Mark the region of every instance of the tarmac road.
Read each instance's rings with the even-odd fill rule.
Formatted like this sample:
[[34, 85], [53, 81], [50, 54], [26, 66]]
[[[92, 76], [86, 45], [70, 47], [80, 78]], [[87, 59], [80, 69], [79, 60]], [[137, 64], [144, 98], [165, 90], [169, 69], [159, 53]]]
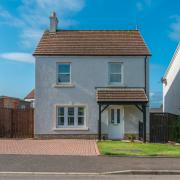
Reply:
[[84, 156], [46, 156], [40, 155], [42, 156], [36, 155], [0, 155], [0, 172], [58, 172], [62, 172], [89, 173], [100, 173], [116, 171], [135, 170], [153, 170], [153, 171], [157, 170], [180, 171], [180, 158], [148, 158], [126, 157], [121, 157], [99, 156], [95, 156], [90, 157]]

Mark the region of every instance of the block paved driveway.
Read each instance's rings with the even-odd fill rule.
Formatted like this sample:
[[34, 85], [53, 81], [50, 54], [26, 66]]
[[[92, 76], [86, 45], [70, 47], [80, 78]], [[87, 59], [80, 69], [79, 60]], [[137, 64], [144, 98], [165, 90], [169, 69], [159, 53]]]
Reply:
[[78, 140], [72, 139], [56, 139], [44, 140], [24, 139], [1, 139], [0, 142], [0, 154], [8, 154], [29, 155], [68, 155], [89, 156], [95, 156], [99, 154], [99, 152], [96, 144], [96, 140], [82, 140], [76, 139]]

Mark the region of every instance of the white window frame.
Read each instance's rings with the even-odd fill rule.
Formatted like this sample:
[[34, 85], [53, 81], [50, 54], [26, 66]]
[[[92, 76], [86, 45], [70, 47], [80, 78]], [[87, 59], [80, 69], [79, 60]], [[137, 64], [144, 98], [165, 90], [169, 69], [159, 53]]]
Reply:
[[[64, 119], [64, 123], [65, 125], [65, 108], [64, 111], [64, 115], [59, 115], [58, 112], [58, 108], [56, 108], [56, 126], [58, 126], [58, 118], [59, 118], [63, 117]], [[59, 108], [63, 108], [65, 107], [61, 107]], [[64, 126], [64, 125], [60, 125], [63, 126]]]
[[[60, 62], [56, 63], [56, 84], [61, 85], [67, 85], [71, 84], [72, 80], [71, 82], [72, 79], [71, 78], [71, 63], [69, 62]], [[58, 79], [58, 75], [60, 74], [69, 74], [70, 76], [70, 81], [68, 82], [59, 82]], [[67, 65], [69, 65], [70, 67], [70, 72], [68, 73], [59, 73], [59, 65], [64, 65], [62, 64]]]
[[[122, 122], [122, 117], [123, 111], [121, 107], [113, 107], [109, 109], [109, 123], [115, 125], [121, 124]], [[120, 117], [119, 115], [120, 120], [119, 123], [117, 117], [118, 115], [117, 113], [119, 109], [120, 111], [120, 115], [119, 113]], [[114, 115], [114, 120], [112, 123], [112, 118], [111, 114], [112, 116], [111, 112], [113, 110], [114, 112], [113, 117]]]
[[[78, 106], [77, 109], [77, 123], [78, 127], [83, 127], [85, 123], [85, 107]], [[84, 124], [83, 125], [79, 125], [78, 122], [79, 118], [84, 118]], [[83, 115], [79, 115], [78, 112], [79, 107], [80, 108], [83, 108], [84, 110], [83, 114], [84, 113]]]
[[[86, 123], [87, 115], [87, 109], [85, 105], [56, 105], [56, 112], [55, 116], [56, 118], [55, 117], [56, 121], [56, 126], [55, 130], [62, 129], [64, 130], [67, 129], [69, 130], [70, 129], [74, 130], [72, 129], [83, 129], [87, 130], [86, 124], [87, 122]], [[57, 114], [58, 110], [57, 109], [60, 108], [63, 107], [64, 109], [64, 125], [58, 125], [58, 112]], [[74, 125], [68, 125], [68, 108], [74, 108]], [[83, 116], [78, 116], [78, 107], [80, 107], [84, 108], [84, 125], [78, 125], [78, 117], [82, 117]]]
[[[67, 115], [66, 113], [67, 118], [63, 120], [68, 122], [66, 122], [66, 123], [68, 127], [74, 127], [75, 125], [75, 120], [76, 112], [75, 114], [76, 110], [75, 107], [67, 107]], [[69, 118], [73, 118], [74, 120], [73, 125], [69, 125]], [[73, 108], [73, 115], [69, 115], [69, 111], [68, 113], [69, 108]], [[64, 108], [66, 108], [65, 106]]]
[[[109, 85], [118, 86], [123, 86], [124, 82], [124, 67], [122, 62], [109, 62], [108, 65], [108, 83]], [[111, 70], [110, 65], [113, 64], [120, 64], [121, 66], [121, 73], [111, 73], [111, 72], [110, 68]], [[121, 74], [121, 82], [111, 82], [110, 79], [110, 75], [112, 74]]]

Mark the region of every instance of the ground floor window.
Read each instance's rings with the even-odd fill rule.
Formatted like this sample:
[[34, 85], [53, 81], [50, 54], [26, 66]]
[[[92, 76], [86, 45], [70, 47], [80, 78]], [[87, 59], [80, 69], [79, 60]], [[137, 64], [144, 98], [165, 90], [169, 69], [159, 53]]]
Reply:
[[56, 124], [57, 128], [70, 127], [84, 127], [85, 125], [85, 107], [81, 106], [77, 106], [73, 107], [72, 106], [68, 106], [62, 107], [64, 106], [58, 106], [56, 110], [57, 122]]

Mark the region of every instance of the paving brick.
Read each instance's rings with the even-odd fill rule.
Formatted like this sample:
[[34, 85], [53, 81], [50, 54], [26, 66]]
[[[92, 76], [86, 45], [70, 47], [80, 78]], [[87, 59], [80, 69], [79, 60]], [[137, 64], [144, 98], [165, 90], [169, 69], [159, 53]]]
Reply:
[[95, 156], [99, 154], [99, 152], [96, 144], [96, 140], [70, 139], [57, 139], [43, 140], [23, 139], [2, 139], [4, 140], [0, 140], [0, 154], [17, 154], [38, 155], [68, 155], [89, 156]]

